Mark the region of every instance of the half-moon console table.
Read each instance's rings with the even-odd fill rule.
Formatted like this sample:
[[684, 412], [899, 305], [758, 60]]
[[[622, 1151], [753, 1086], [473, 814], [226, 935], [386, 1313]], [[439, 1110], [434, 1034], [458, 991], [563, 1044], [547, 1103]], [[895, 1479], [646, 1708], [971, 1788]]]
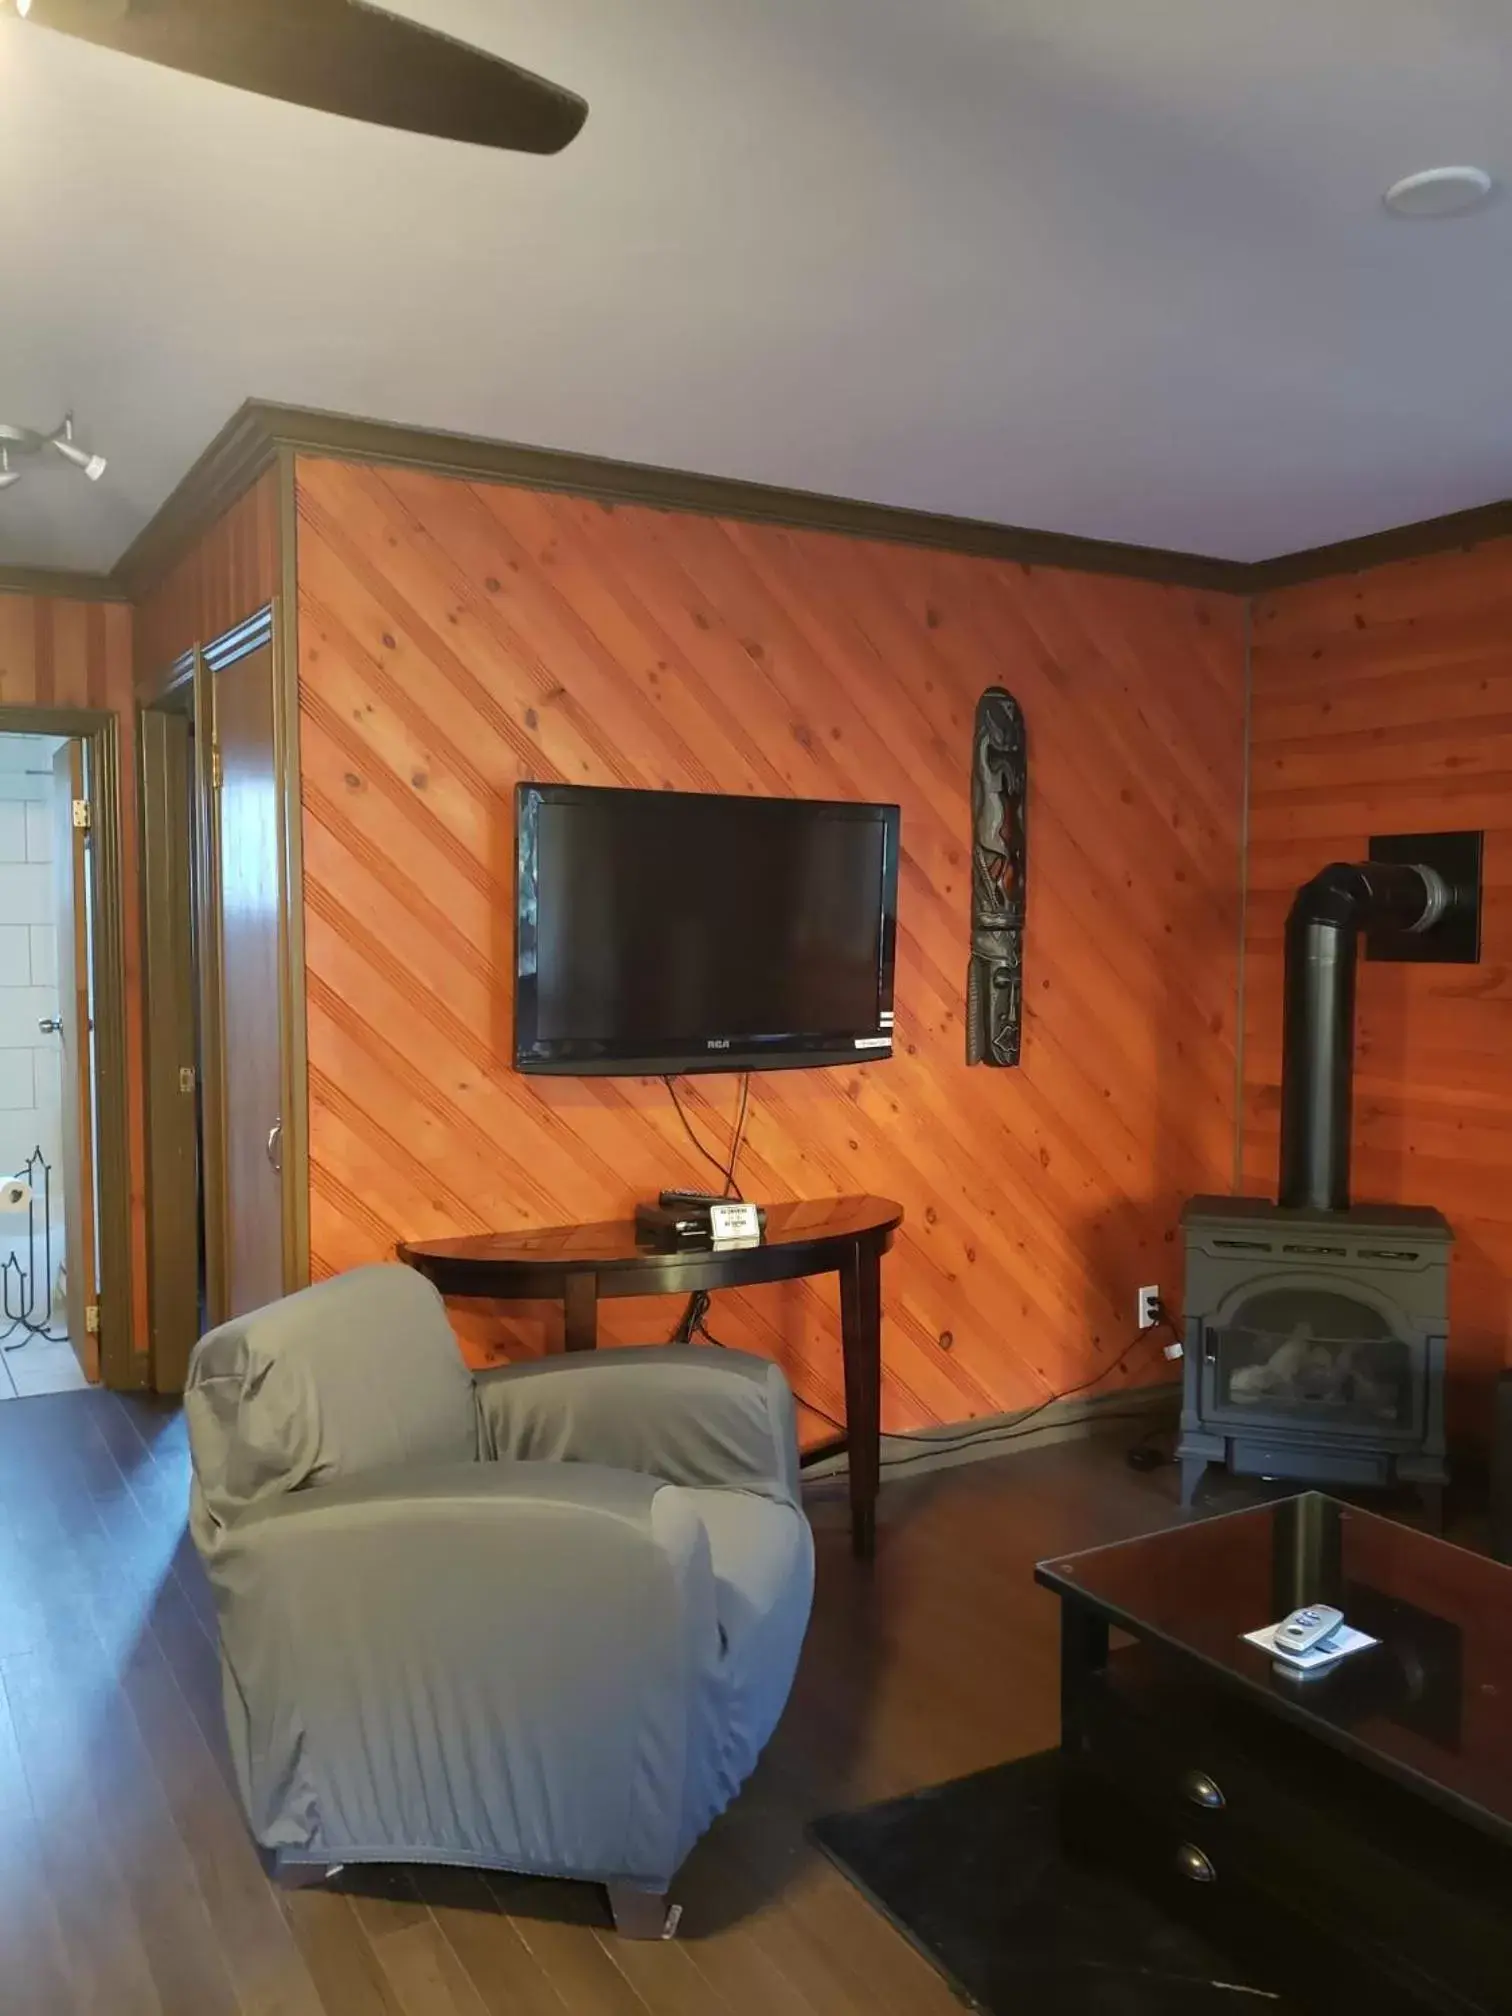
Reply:
[[839, 1275], [853, 1548], [862, 1559], [873, 1555], [880, 1460], [880, 1267], [904, 1214], [898, 1203], [868, 1196], [782, 1203], [766, 1207], [766, 1238], [760, 1246], [724, 1250], [660, 1251], [637, 1246], [633, 1222], [623, 1221], [402, 1243], [398, 1257], [425, 1275], [445, 1296], [506, 1301], [560, 1300], [564, 1305], [566, 1350], [590, 1350], [596, 1347], [598, 1299], [663, 1294], [675, 1296], [834, 1273]]

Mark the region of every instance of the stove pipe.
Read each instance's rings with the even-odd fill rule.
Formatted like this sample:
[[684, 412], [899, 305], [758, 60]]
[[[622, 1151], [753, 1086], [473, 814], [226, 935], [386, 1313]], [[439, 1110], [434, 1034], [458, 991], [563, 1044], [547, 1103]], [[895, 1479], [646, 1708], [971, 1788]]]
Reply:
[[1433, 927], [1448, 906], [1451, 893], [1441, 876], [1430, 866], [1369, 862], [1331, 864], [1298, 890], [1286, 922], [1281, 1128], [1278, 1202], [1287, 1207], [1341, 1210], [1349, 1207], [1355, 986], [1359, 931], [1380, 924], [1419, 933]]

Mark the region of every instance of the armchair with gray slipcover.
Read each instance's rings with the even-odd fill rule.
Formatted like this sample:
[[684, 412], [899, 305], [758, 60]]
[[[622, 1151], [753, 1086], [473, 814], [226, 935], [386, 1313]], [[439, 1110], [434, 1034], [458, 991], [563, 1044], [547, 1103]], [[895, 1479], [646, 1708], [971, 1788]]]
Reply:
[[661, 1900], [686, 1853], [750, 1773], [786, 1702], [809, 1615], [813, 1540], [800, 1505], [792, 1396], [778, 1368], [739, 1353], [688, 1347], [612, 1350], [471, 1374], [462, 1361], [438, 1294], [408, 1267], [378, 1265], [337, 1277], [210, 1332], [194, 1352], [185, 1398], [194, 1470], [191, 1529], [215, 1590], [231, 1758], [252, 1831], [286, 1877], [362, 1860], [468, 1864], [606, 1883], [622, 1931], [659, 1932], [674, 1920]]

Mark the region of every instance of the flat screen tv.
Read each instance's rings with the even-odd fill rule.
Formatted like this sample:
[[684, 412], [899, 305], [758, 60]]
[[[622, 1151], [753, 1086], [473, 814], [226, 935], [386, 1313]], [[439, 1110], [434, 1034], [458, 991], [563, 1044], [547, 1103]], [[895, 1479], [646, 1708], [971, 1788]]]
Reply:
[[894, 806], [530, 784], [517, 787], [518, 851], [515, 1062], [520, 1071], [578, 1075], [785, 1068], [880, 1060], [891, 1055], [899, 810]]

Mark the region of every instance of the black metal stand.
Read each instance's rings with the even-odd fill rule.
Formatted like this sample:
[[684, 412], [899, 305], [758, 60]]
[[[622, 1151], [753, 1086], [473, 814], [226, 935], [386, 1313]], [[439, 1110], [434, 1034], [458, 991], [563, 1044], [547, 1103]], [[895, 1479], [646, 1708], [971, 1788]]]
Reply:
[[[9, 1353], [21, 1349], [36, 1336], [48, 1341], [66, 1341], [66, 1333], [55, 1333], [49, 1328], [53, 1291], [53, 1281], [50, 1195], [51, 1169], [39, 1145], [12, 1180], [24, 1180], [29, 1187], [27, 1261], [26, 1269], [12, 1253], [0, 1268], [0, 1303], [8, 1326], [0, 1335], [0, 1346]], [[42, 1218], [42, 1258], [41, 1289], [43, 1314], [38, 1321], [37, 1222], [39, 1175]], [[13, 1342], [9, 1341], [18, 1329], [26, 1333]]]

